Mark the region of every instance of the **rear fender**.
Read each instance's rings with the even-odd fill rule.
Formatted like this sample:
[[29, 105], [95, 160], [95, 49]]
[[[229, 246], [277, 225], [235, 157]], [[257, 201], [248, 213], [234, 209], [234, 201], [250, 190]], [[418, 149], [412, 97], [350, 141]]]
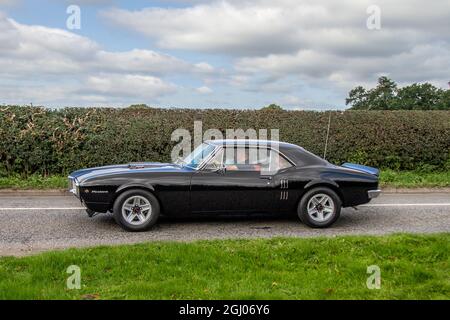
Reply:
[[339, 189], [339, 185], [334, 181], [326, 179], [316, 179], [311, 181], [304, 186], [304, 189], [308, 189], [317, 185], [329, 185]]

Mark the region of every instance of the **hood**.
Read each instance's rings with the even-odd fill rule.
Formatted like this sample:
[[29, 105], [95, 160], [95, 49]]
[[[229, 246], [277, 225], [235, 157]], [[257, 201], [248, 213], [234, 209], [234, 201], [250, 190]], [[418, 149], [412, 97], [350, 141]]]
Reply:
[[78, 170], [71, 173], [69, 177], [80, 179], [82, 176], [84, 180], [84, 178], [102, 175], [136, 172], [153, 172], [151, 171], [160, 172], [169, 172], [178, 171], [184, 169], [179, 165], [169, 163], [147, 162], [143, 162], [141, 163], [134, 163], [117, 165], [113, 165], [91, 168]]

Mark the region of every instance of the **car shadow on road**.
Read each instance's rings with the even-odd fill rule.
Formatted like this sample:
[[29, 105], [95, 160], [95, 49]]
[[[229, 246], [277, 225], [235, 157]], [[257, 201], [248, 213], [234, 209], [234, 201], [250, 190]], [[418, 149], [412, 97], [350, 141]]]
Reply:
[[[296, 213], [288, 214], [245, 214], [235, 215], [237, 214], [228, 215], [224, 214], [216, 215], [211, 214], [207, 215], [200, 215], [173, 217], [165, 216], [161, 216], [158, 221], [153, 230], [165, 229], [167, 227], [185, 226], [203, 224], [207, 225], [210, 224], [223, 224], [225, 228], [230, 225], [238, 225], [247, 226], [252, 229], [259, 229], [263, 230], [272, 228], [272, 226], [283, 224], [285, 225], [300, 226], [307, 228], [299, 219]], [[341, 216], [331, 228], [345, 228], [349, 227], [354, 228], [366, 227], [369, 222], [367, 218], [361, 216], [352, 209], [347, 208], [342, 211]], [[101, 228], [120, 228], [116, 223], [112, 214], [102, 214], [93, 218], [95, 224]]]

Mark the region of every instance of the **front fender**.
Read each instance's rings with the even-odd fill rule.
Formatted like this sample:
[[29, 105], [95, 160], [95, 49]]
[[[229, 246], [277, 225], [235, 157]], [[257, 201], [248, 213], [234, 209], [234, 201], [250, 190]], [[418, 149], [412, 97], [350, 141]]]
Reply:
[[127, 183], [122, 185], [117, 188], [116, 193], [117, 194], [122, 192], [128, 189], [137, 188], [141, 188], [149, 190], [153, 192], [155, 191], [155, 190], [152, 184], [131, 182], [133, 183]]

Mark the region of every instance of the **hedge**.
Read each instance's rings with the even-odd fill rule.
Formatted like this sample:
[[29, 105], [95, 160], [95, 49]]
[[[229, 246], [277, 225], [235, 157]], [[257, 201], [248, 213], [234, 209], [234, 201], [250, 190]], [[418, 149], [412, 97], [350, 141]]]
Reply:
[[[174, 129], [183, 128], [193, 132], [194, 120], [203, 120], [203, 130], [214, 128], [223, 132], [227, 129], [280, 129], [280, 140], [297, 144], [319, 155], [323, 155], [329, 112], [269, 110], [236, 110], [214, 109], [203, 110], [183, 109], [164, 109], [144, 108], [140, 109], [82, 108], [49, 109], [39, 107], [3, 106], [0, 110], [0, 175], [20, 174], [24, 176], [37, 173], [45, 175], [54, 174], [65, 174], [75, 169], [109, 164], [142, 161], [170, 161], [171, 150], [177, 142], [170, 141]], [[445, 170], [450, 168], [450, 111], [346, 111], [332, 113], [327, 159], [333, 163], [339, 164], [345, 161], [398, 170]]]

